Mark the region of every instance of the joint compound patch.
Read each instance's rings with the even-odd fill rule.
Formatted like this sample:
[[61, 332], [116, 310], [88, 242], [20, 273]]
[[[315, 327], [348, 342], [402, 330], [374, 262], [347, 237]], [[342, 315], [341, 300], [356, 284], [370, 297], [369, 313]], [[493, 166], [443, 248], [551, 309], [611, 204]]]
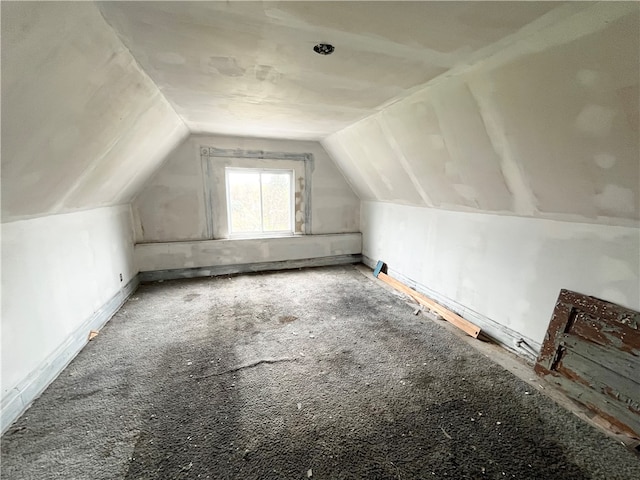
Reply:
[[576, 128], [580, 131], [595, 136], [603, 137], [607, 135], [611, 132], [614, 118], [616, 113], [613, 109], [599, 105], [587, 105], [581, 111], [576, 120]]
[[461, 197], [470, 202], [474, 203], [476, 202], [477, 194], [475, 188], [467, 185], [461, 184], [454, 184], [453, 186], [455, 190]]
[[636, 209], [634, 192], [630, 189], [615, 185], [609, 184], [604, 187], [603, 191], [595, 196], [595, 203], [599, 209], [607, 213], [620, 214], [625, 214], [634, 213]]
[[597, 166], [603, 169], [609, 169], [614, 166], [616, 162], [616, 158], [614, 155], [607, 153], [599, 153], [594, 155], [594, 160]]
[[206, 72], [215, 73], [231, 77], [239, 77], [244, 75], [245, 69], [239, 66], [235, 57], [213, 56], [203, 60], [203, 68]]
[[594, 87], [598, 82], [600, 77], [600, 73], [596, 71], [587, 69], [582, 69], [577, 72], [577, 78], [580, 84], [586, 87]]

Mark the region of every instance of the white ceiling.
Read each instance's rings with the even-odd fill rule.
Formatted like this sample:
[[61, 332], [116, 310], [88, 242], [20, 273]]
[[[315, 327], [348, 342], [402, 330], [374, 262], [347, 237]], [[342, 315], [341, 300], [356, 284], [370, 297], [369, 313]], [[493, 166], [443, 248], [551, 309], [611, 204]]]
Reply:
[[1, 51], [2, 70], [1, 193], [1, 218], [4, 222], [129, 202], [173, 148], [188, 135], [188, 129], [152, 81], [142, 70], [104, 19], [93, 2], [4, 2], [0, 3], [2, 22]]
[[[450, 70], [492, 54], [516, 32], [561, 5], [557, 2], [159, 2], [104, 2], [99, 7], [106, 20], [192, 131], [240, 135], [320, 139], [378, 111], [380, 107], [407, 95], [422, 85]], [[319, 41], [335, 44], [335, 52], [330, 56], [316, 55], [312, 49]]]
[[[319, 138], [361, 198], [423, 206], [613, 224], [636, 224], [640, 217], [638, 155], [639, 4], [630, 2], [500, 3], [368, 3], [288, 2], [280, 3], [2, 2], [2, 222], [129, 202], [173, 149], [192, 131], [255, 137]], [[324, 40], [336, 45], [336, 53], [325, 58], [312, 52], [313, 45]]]
[[351, 182], [361, 199], [439, 208], [617, 225], [637, 225], [640, 218], [640, 118], [639, 108], [640, 52], [640, 4], [629, 2], [593, 2], [567, 5], [564, 21], [554, 22], [522, 38], [455, 76], [433, 82], [421, 90], [322, 140], [322, 144]]

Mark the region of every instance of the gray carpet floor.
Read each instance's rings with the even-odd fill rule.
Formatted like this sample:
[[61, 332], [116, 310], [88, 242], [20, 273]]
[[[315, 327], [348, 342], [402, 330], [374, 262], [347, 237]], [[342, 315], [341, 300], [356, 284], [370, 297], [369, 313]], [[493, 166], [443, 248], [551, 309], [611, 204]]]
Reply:
[[2, 439], [2, 478], [13, 479], [395, 479], [640, 479], [639, 457], [561, 408], [462, 341], [445, 328], [423, 316], [414, 316], [404, 301], [348, 266], [144, 284]]

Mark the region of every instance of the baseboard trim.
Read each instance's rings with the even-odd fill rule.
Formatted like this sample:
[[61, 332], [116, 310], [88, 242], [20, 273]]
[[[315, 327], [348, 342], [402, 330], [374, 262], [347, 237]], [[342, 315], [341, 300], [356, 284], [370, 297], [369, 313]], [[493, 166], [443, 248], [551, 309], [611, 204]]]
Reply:
[[254, 272], [326, 266], [361, 263], [362, 259], [361, 254], [348, 254], [305, 259], [242, 264], [201, 267], [151, 271], [143, 272], [139, 274], [141, 282], [151, 282], [161, 280], [169, 280], [189, 278], [205, 277]]
[[50, 355], [32, 372], [15, 387], [6, 393], [2, 399], [0, 407], [0, 421], [1, 433], [4, 434], [9, 428], [31, 405], [58, 376], [85, 346], [88, 341], [88, 335], [91, 330], [99, 330], [108, 322], [124, 303], [136, 290], [140, 282], [139, 276], [136, 275], [97, 311], [87, 319]]
[[[389, 275], [430, 298], [462, 317], [479, 326], [482, 330], [481, 334], [485, 335], [498, 344], [530, 362], [535, 362], [537, 356], [541, 348], [541, 344], [483, 315], [468, 308], [461, 304], [442, 295], [428, 287], [419, 283], [395, 270], [389, 268]], [[377, 261], [362, 254], [362, 263], [373, 269], [376, 265]]]

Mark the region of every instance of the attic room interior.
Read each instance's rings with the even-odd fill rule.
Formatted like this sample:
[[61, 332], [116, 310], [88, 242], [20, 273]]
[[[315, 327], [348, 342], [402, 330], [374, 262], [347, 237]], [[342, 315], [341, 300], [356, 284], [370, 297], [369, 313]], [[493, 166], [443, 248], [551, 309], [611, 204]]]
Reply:
[[639, 479], [640, 472], [640, 4], [636, 2], [375, 2], [371, 1], [35, 2], [1, 1], [1, 477], [9, 479], [425, 479]]

